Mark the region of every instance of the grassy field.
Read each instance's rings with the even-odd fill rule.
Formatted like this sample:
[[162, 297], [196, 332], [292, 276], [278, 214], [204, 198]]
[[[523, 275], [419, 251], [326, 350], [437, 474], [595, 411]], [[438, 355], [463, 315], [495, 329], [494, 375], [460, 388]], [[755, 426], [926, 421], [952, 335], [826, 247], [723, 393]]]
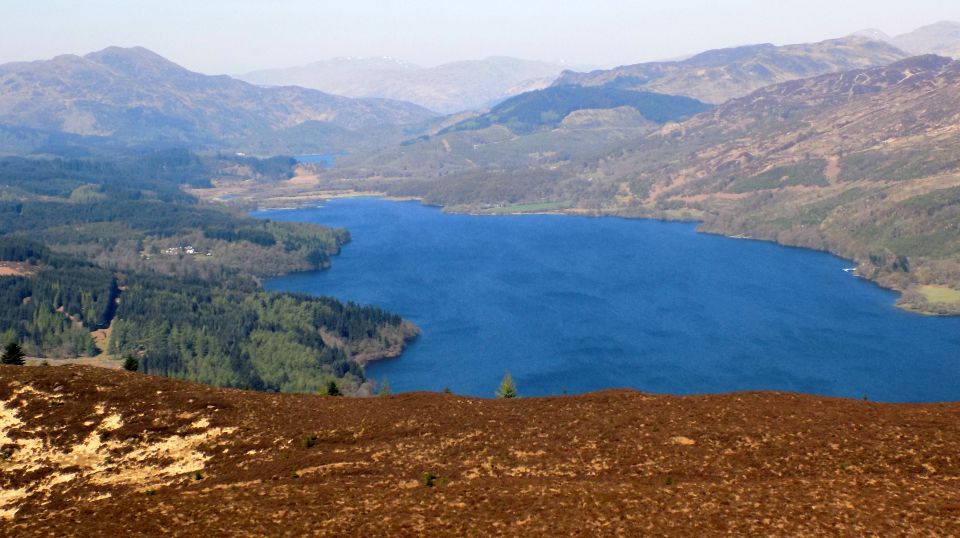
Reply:
[[930, 303], [955, 305], [960, 304], [960, 291], [948, 287], [931, 285], [920, 286], [920, 292], [926, 299]]
[[568, 202], [544, 202], [540, 203], [522, 204], [508, 205], [488, 208], [481, 210], [481, 213], [488, 214], [502, 214], [525, 213], [531, 213], [560, 210], [569, 208], [572, 205]]
[[670, 209], [663, 211], [662, 217], [670, 220], [693, 221], [704, 220], [706, 213], [697, 209]]

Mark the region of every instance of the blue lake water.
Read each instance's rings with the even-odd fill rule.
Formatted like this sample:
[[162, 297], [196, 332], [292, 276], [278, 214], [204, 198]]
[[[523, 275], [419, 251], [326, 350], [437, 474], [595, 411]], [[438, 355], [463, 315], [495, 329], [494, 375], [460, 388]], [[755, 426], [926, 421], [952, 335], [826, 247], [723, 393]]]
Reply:
[[317, 208], [260, 212], [259, 217], [349, 228], [353, 238], [328, 271], [292, 275], [267, 281], [268, 289], [306, 292], [383, 307], [416, 323], [424, 333], [400, 358], [370, 364], [366, 374], [376, 380], [387, 377], [394, 391], [451, 389], [457, 393], [490, 397], [506, 370], [512, 374], [523, 397], [626, 387], [648, 392], [681, 394], [757, 390], [783, 390], [896, 402], [960, 400], [960, 319], [914, 315], [895, 308], [896, 295], [842, 271], [851, 263], [827, 254], [697, 233], [693, 224], [610, 218], [599, 219], [544, 215], [484, 217], [446, 214], [418, 203], [359, 198], [335, 200]]
[[295, 160], [301, 163], [314, 164], [320, 164], [326, 168], [331, 168], [335, 165], [337, 157], [342, 156], [342, 154], [315, 154], [313, 155], [300, 155], [295, 157]]

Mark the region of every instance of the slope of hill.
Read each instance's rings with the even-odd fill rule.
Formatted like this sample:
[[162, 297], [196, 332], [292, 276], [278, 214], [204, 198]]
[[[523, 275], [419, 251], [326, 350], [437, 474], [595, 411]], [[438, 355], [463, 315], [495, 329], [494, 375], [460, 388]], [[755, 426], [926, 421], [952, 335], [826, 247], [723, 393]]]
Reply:
[[[558, 86], [525, 93], [507, 100], [485, 113], [467, 115], [460, 121], [437, 124], [435, 130], [399, 145], [355, 153], [338, 161], [337, 169], [324, 176], [324, 180], [349, 178], [364, 181], [321, 183], [327, 187], [338, 189], [351, 188], [360, 190], [398, 188], [439, 203], [472, 205], [489, 201], [496, 203], [520, 200], [535, 195], [549, 199], [566, 190], [555, 186], [545, 190], [533, 185], [558, 174], [536, 170], [559, 162], [588, 161], [601, 152], [614, 151], [655, 130], [664, 123], [681, 120], [711, 107], [692, 98], [601, 87]], [[434, 179], [465, 172], [472, 186], [465, 190], [454, 185], [450, 190]], [[508, 200], [487, 198], [503, 194], [509, 190]], [[261, 191], [256, 194], [267, 197], [280, 194]], [[387, 181], [374, 185], [370, 179]], [[445, 193], [429, 193], [438, 188]]]
[[791, 80], [857, 68], [880, 66], [905, 58], [907, 54], [888, 44], [861, 37], [849, 37], [810, 44], [779, 46], [764, 44], [709, 51], [681, 61], [644, 63], [585, 73], [565, 72], [553, 85], [609, 86], [692, 97], [708, 103], [720, 103], [732, 98], [743, 96], [762, 87]]
[[538, 130], [549, 129], [558, 126], [573, 112], [581, 110], [599, 110], [629, 107], [639, 112], [644, 119], [651, 122], [661, 124], [673, 121], [680, 121], [711, 107], [694, 99], [684, 97], [600, 87], [558, 86], [525, 93], [509, 99], [492, 108], [488, 113], [464, 121], [449, 128], [448, 131], [481, 129], [500, 124], [518, 134], [528, 134]]
[[960, 22], [945, 21], [922, 27], [912, 32], [891, 38], [892, 43], [903, 50], [916, 54], [936, 54], [960, 59]]
[[665, 129], [623, 154], [600, 159], [583, 174], [604, 177], [628, 194], [638, 212], [684, 207], [701, 211], [708, 231], [776, 240], [782, 243], [829, 250], [859, 262], [859, 274], [906, 292], [903, 304], [931, 312], [960, 312], [960, 305], [934, 300], [929, 286], [954, 288], [960, 285], [960, 196], [960, 159], [955, 150], [960, 144], [960, 62], [936, 56], [922, 56], [899, 62], [887, 67], [847, 72], [780, 84], [732, 101], [673, 128]]
[[614, 153], [624, 147], [632, 147], [638, 139], [657, 130], [659, 125], [646, 119], [633, 107], [618, 107], [610, 109], [581, 109], [568, 114], [558, 126], [525, 134], [516, 134], [503, 125], [495, 124], [483, 129], [449, 130], [434, 136], [422, 136], [398, 146], [354, 153], [339, 160], [336, 168], [325, 172], [312, 185], [269, 185], [257, 184], [250, 188], [234, 183], [231, 188], [241, 187], [237, 200], [260, 201], [286, 196], [309, 201], [318, 190], [344, 190], [388, 192], [398, 196], [412, 196], [453, 209], [470, 210], [516, 202], [547, 202], [569, 197], [583, 183], [572, 175], [561, 172], [559, 168], [568, 163], [590, 163], [600, 154]]
[[501, 57], [493, 57], [482, 60], [453, 62], [429, 68], [425, 68], [391, 59], [335, 59], [292, 68], [260, 71], [241, 75], [242, 80], [261, 85], [295, 85], [352, 97], [374, 97], [394, 99], [415, 103], [426, 108], [447, 114], [487, 107], [511, 96], [548, 86], [568, 65]]
[[788, 394], [760, 393], [686, 397], [650, 396], [624, 390], [546, 399], [483, 400], [440, 394], [407, 394], [383, 398], [353, 399], [230, 391], [119, 371], [77, 366], [0, 367], [0, 534], [7, 536], [171, 534], [197, 536], [341, 535], [392, 536], [724, 535], [951, 535], [959, 533], [960, 405], [889, 405]]
[[0, 65], [0, 124], [42, 131], [108, 139], [130, 144], [187, 144], [254, 151], [276, 151], [284, 149], [284, 137], [309, 133], [317, 139], [315, 150], [324, 151], [356, 143], [361, 131], [398, 131], [401, 126], [426, 121], [434, 114], [413, 104], [377, 99], [351, 99], [293, 87], [262, 88], [224, 76], [208, 76], [189, 71], [143, 48], [127, 49], [112, 47], [83, 57], [67, 55], [48, 60]]

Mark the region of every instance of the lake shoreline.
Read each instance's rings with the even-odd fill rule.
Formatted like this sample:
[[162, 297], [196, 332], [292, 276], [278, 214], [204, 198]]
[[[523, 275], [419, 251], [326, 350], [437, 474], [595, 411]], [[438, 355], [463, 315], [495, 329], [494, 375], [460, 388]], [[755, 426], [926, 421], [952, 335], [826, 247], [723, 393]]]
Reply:
[[[960, 317], [960, 304], [951, 305], [926, 302], [916, 289], [928, 284], [920, 281], [904, 287], [864, 274], [862, 269], [866, 262], [828, 248], [784, 242], [774, 238], [753, 237], [745, 234], [705, 228], [706, 221], [686, 211], [629, 213], [619, 209], [606, 209], [570, 207], [547, 210], [497, 212], [488, 211], [492, 208], [479, 208], [473, 205], [457, 205], [445, 206], [426, 202], [422, 197], [410, 196], [393, 196], [381, 191], [338, 190], [330, 189], [301, 194], [295, 198], [281, 198], [292, 205], [281, 209], [299, 209], [321, 204], [328, 200], [351, 198], [374, 198], [397, 202], [416, 201], [427, 207], [437, 207], [450, 214], [496, 217], [503, 216], [548, 215], [600, 218], [621, 218], [631, 220], [652, 220], [668, 222], [687, 222], [699, 224], [696, 232], [730, 238], [773, 243], [785, 247], [829, 253], [848, 261], [857, 267], [853, 275], [873, 283], [883, 289], [900, 294], [895, 307], [914, 314], [941, 317]], [[260, 207], [260, 203], [269, 201], [276, 202], [276, 198], [267, 195], [259, 201], [249, 200], [257, 204], [257, 211], [265, 211], [272, 208]]]

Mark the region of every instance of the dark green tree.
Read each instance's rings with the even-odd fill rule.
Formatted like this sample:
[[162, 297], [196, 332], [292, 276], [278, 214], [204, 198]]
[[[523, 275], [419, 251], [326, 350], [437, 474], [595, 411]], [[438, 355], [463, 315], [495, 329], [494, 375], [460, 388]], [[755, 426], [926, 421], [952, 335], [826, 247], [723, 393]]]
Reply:
[[6, 347], [0, 359], [0, 363], [8, 365], [16, 365], [21, 366], [25, 364], [24, 353], [20, 345], [15, 342], [11, 342]]
[[335, 397], [342, 396], [342, 393], [339, 388], [335, 381], [332, 380], [327, 383], [325, 394], [328, 396], [333, 396]]
[[136, 372], [139, 368], [139, 361], [133, 357], [127, 356], [124, 360], [123, 364], [123, 368], [128, 371], [132, 372]]

